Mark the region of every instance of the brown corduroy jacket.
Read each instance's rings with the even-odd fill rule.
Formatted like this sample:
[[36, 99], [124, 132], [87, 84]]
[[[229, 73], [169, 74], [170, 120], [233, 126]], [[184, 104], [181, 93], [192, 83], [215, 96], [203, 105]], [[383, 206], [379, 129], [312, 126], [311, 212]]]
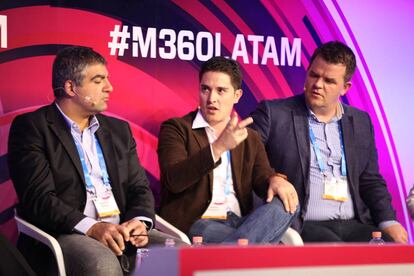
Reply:
[[[161, 174], [161, 181], [162, 193], [160, 215], [179, 229], [187, 233], [190, 227], [204, 212], [210, 203], [212, 195], [213, 169], [220, 164], [221, 160], [214, 162], [205, 128], [192, 129], [192, 123], [198, 111], [194, 111], [181, 118], [175, 118], [168, 120], [161, 125], [158, 147], [158, 156]], [[270, 167], [266, 153], [260, 137], [254, 130], [248, 129], [248, 138], [231, 151], [231, 160], [233, 184], [243, 217], [253, 210], [253, 191], [262, 198], [266, 196], [269, 176], [273, 174], [274, 170]]]

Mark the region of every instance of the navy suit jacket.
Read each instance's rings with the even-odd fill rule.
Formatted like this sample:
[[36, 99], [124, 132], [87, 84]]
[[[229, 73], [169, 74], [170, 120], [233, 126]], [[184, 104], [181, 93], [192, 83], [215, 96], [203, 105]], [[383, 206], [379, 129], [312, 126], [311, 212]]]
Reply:
[[[280, 99], [261, 102], [256, 110], [252, 114], [254, 121], [252, 128], [260, 133], [268, 155], [271, 166], [278, 172], [285, 174], [296, 189], [298, 194], [302, 212], [298, 220], [293, 226], [300, 231], [306, 210], [309, 197], [310, 141], [309, 137], [308, 110], [305, 103], [304, 94], [284, 99]], [[383, 221], [395, 220], [395, 213], [391, 204], [391, 197], [387, 189], [386, 184], [378, 169], [377, 151], [375, 145], [373, 127], [368, 114], [343, 103], [344, 112], [341, 122], [347, 167], [347, 178], [354, 206], [356, 219], [366, 224], [378, 224]]]
[[[86, 201], [85, 181], [81, 163], [72, 135], [62, 115], [54, 104], [40, 108], [33, 112], [17, 116], [12, 123], [9, 136], [8, 160], [10, 175], [19, 198], [18, 212], [20, 216], [53, 235], [72, 233], [75, 225], [85, 217], [83, 213]], [[154, 219], [154, 200], [144, 170], [140, 164], [137, 156], [135, 143], [128, 123], [108, 116], [97, 114], [100, 126], [96, 133], [102, 149], [114, 196], [121, 213], [120, 218], [122, 222], [138, 216], [144, 216]]]

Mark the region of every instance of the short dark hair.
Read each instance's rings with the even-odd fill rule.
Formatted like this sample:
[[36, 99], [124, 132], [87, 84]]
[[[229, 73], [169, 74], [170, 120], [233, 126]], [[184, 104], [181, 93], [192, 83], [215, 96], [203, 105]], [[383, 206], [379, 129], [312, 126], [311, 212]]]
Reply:
[[318, 47], [314, 52], [310, 60], [309, 68], [317, 56], [319, 56], [328, 63], [333, 64], [343, 64], [346, 68], [346, 72], [344, 78], [345, 82], [349, 81], [352, 77], [355, 71], [356, 67], [356, 61], [355, 56], [352, 50], [346, 45], [341, 42], [337, 41], [332, 41], [323, 44]]
[[237, 61], [219, 56], [208, 59], [205, 63], [202, 64], [199, 74], [199, 81], [201, 81], [203, 75], [207, 72], [220, 72], [228, 74], [230, 77], [232, 85], [236, 89], [241, 89], [242, 79], [242, 74], [239, 65]]
[[64, 89], [64, 85], [67, 80], [73, 81], [76, 85], [80, 85], [82, 81], [84, 76], [81, 74], [87, 65], [100, 64], [106, 65], [106, 60], [99, 53], [95, 52], [92, 48], [80, 46], [73, 46], [62, 49], [58, 52], [56, 56], [53, 64], [52, 75], [52, 86], [56, 99], [65, 95]]

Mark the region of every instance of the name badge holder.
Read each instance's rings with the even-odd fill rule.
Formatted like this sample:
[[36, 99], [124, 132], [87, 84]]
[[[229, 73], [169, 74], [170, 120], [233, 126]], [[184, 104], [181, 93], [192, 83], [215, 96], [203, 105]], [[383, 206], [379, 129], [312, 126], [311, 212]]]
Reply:
[[341, 174], [340, 178], [333, 177], [329, 180], [328, 178], [324, 162], [323, 162], [321, 153], [319, 148], [316, 142], [316, 138], [312, 129], [309, 125], [309, 131], [311, 143], [314, 150], [319, 168], [324, 177], [324, 191], [323, 198], [326, 199], [334, 200], [343, 202], [347, 201], [348, 191], [348, 187], [346, 175], [347, 175], [346, 166], [346, 162], [342, 137], [342, 132], [340, 126], [338, 122], [338, 127], [340, 140], [341, 150]]
[[92, 200], [97, 211], [99, 219], [121, 214], [113, 195], [107, 170], [101, 147], [96, 138], [94, 137], [100, 169], [101, 170], [102, 178], [105, 187], [105, 191], [102, 195], [98, 195], [94, 186], [92, 182], [86, 162], [84, 152], [79, 142], [75, 139], [75, 144], [80, 158], [85, 179], [86, 187], [87, 192], [91, 194]]
[[227, 151], [228, 164], [226, 170], [226, 182], [224, 194], [224, 197], [219, 198], [215, 198], [210, 204], [207, 209], [200, 218], [204, 219], [208, 219], [225, 220], [227, 219], [227, 212], [229, 211], [229, 207], [227, 203], [227, 197], [228, 197], [230, 193], [231, 173], [231, 158], [230, 151]]

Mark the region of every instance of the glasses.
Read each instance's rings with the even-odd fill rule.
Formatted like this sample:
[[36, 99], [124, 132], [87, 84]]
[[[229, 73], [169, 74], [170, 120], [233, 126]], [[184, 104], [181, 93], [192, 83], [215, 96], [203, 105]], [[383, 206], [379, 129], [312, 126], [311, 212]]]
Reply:
[[118, 257], [118, 258], [121, 268], [124, 273], [128, 273], [131, 272], [131, 267], [129, 259], [129, 257], [124, 254], [123, 254], [119, 256]]
[[143, 258], [144, 258], [149, 255], [148, 254], [149, 250], [146, 248], [137, 248], [133, 245], [129, 243], [127, 243], [124, 251], [122, 255], [118, 256], [118, 258], [121, 268], [124, 273], [129, 273], [134, 271], [136, 266], [139, 268], [141, 265]]

